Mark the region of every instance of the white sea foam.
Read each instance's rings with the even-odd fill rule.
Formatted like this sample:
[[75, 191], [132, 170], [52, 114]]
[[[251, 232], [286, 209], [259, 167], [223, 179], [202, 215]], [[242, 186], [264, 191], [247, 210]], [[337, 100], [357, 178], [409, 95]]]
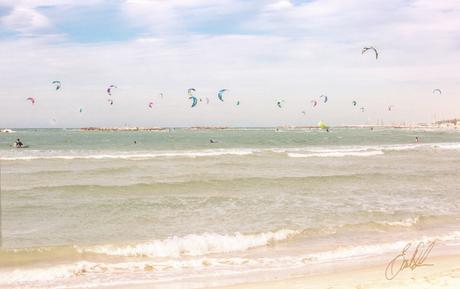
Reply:
[[439, 144], [434, 144], [433, 146], [439, 149], [448, 150], [460, 150], [460, 143], [441, 143]]
[[[225, 272], [248, 272], [252, 270], [259, 270], [286, 269], [313, 264], [329, 262], [351, 261], [368, 257], [374, 257], [401, 251], [409, 242], [414, 246], [421, 242], [428, 243], [434, 241], [447, 245], [456, 243], [460, 238], [460, 230], [437, 236], [424, 236], [414, 239], [394, 242], [341, 247], [337, 249], [303, 254], [277, 256], [255, 257], [222, 256], [218, 257], [208, 256], [182, 256], [169, 258], [151, 259], [122, 262], [96, 262], [82, 261], [43, 268], [0, 269], [0, 285], [15, 286], [26, 286], [32, 283], [36, 288], [40, 284], [48, 286], [54, 282], [58, 284], [66, 280], [80, 276], [89, 276], [97, 274], [87, 279], [97, 285], [100, 277], [112, 280], [121, 273], [141, 273], [143, 277], [146, 272], [155, 272], [156, 280], [161, 281], [166, 276], [175, 276], [178, 269], [184, 274], [182, 270], [189, 269], [191, 274], [214, 274], [212, 268], [223, 268]], [[265, 233], [251, 236], [261, 236], [265, 234], [272, 235], [272, 240], [277, 233], [279, 238], [286, 236], [288, 230], [282, 230], [274, 233]], [[139, 277], [130, 281], [124, 280], [128, 282], [135, 282]]]
[[99, 160], [109, 159], [134, 160], [145, 160], [159, 158], [188, 158], [230, 156], [242, 156], [265, 153], [269, 152], [277, 154], [286, 154], [290, 157], [295, 158], [322, 157], [365, 157], [382, 155], [388, 152], [393, 152], [415, 150], [460, 150], [460, 143], [425, 143], [421, 144], [403, 144], [381, 145], [346, 146], [326, 147], [289, 147], [259, 148], [239, 148], [217, 149], [191, 150], [163, 151], [145, 152], [147, 151], [128, 152], [130, 151], [110, 152], [82, 151], [80, 152], [71, 151], [67, 152], [63, 151], [52, 151], [30, 150], [13, 153], [9, 151], [0, 158], [0, 160], [9, 161], [58, 160], [90, 159]]
[[343, 151], [328, 151], [330, 152], [312, 153], [288, 153], [288, 156], [294, 158], [299, 158], [320, 157], [345, 157], [349, 156], [362, 157], [366, 157], [379, 155], [383, 155], [385, 153], [382, 151], [347, 151], [349, 152]]
[[391, 226], [407, 227], [411, 227], [416, 225], [419, 222], [420, 218], [418, 217], [414, 217], [416, 218], [409, 218], [399, 221], [382, 221], [376, 222], [379, 224]]
[[275, 241], [282, 241], [301, 232], [284, 229], [274, 232], [270, 232], [255, 234], [245, 235], [238, 233], [231, 235], [224, 235], [213, 233], [207, 233], [199, 235], [193, 234], [187, 235], [183, 237], [174, 237], [162, 240], [155, 240], [148, 242], [134, 245], [118, 246], [106, 245], [87, 248], [79, 248], [80, 251], [101, 254], [121, 256], [168, 257], [191, 256], [197, 256], [215, 253], [223, 253], [239, 251], [244, 251], [251, 248], [266, 246]]
[[415, 246], [421, 242], [427, 244], [434, 241], [439, 242], [448, 242], [460, 239], [460, 231], [456, 231], [440, 236], [424, 236], [416, 239], [385, 243], [366, 245], [341, 247], [340, 249], [309, 254], [303, 257], [304, 262], [316, 262], [314, 261], [322, 262], [337, 261], [347, 259], [347, 260], [366, 257], [383, 255], [392, 252], [400, 252], [409, 242]]
[[140, 153], [129, 153], [125, 152], [115, 153], [105, 153], [83, 154], [74, 154], [66, 155], [55, 153], [57, 154], [41, 154], [25, 156], [12, 156], [0, 158], [2, 160], [8, 161], [21, 160], [27, 161], [34, 160], [42, 160], [46, 159], [51, 160], [63, 160], [86, 159], [93, 159], [97, 160], [106, 159], [140, 160], [145, 160], [157, 158], [167, 158], [182, 157], [186, 158], [207, 157], [230, 155], [242, 156], [246, 155], [250, 155], [258, 151], [257, 150], [249, 149], [222, 149], [220, 150], [212, 150], [190, 151], [182, 151], [146, 153], [138, 152]]

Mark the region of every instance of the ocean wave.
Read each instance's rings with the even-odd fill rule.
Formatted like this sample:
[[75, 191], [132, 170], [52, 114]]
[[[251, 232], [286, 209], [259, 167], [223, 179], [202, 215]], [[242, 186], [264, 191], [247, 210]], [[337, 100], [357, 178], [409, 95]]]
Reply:
[[231, 156], [264, 155], [264, 153], [284, 154], [292, 158], [325, 157], [365, 157], [382, 155], [388, 152], [393, 152], [415, 150], [460, 150], [460, 143], [425, 143], [421, 144], [399, 144], [377, 145], [337, 146], [313, 147], [315, 146], [301, 147], [283, 147], [261, 148], [231, 148], [192, 150], [162, 151], [156, 151], [152, 152], [140, 151], [131, 152], [127, 151], [114, 152], [70, 151], [51, 151], [31, 150], [12, 153], [11, 151], [3, 155], [0, 160], [9, 161], [55, 160], [73, 160], [78, 159], [109, 160], [113, 159], [128, 160], [146, 160], [158, 158], [189, 158]]
[[[381, 256], [395, 252], [400, 252], [408, 243], [415, 244], [422, 242], [426, 244], [433, 241], [440, 242], [448, 246], [449, 242], [454, 243], [460, 239], [460, 231], [454, 231], [442, 235], [434, 236], [421, 236], [417, 238], [397, 241], [339, 247], [335, 249], [305, 253], [298, 252], [298, 254], [258, 256], [221, 256], [217, 257], [200, 255], [175, 258], [158, 258], [145, 260], [119, 261], [115, 259], [103, 261], [78, 261], [45, 267], [11, 268], [0, 268], [0, 285], [13, 286], [40, 287], [40, 284], [47, 288], [53, 284], [60, 284], [73, 278], [81, 285], [82, 280], [75, 277], [89, 277], [84, 280], [92, 285], [100, 285], [101, 279], [114, 281], [119, 276], [126, 282], [142, 281], [143, 276], [152, 281], [151, 276], [155, 276], [155, 280], [160, 282], [166, 278], [177, 275], [178, 269], [181, 273], [181, 278], [185, 278], [186, 271], [193, 276], [204, 276], [217, 272], [221, 275], [226, 273], [231, 274], [239, 272], [245, 272], [277, 269], [282, 270], [288, 270], [292, 268], [299, 268], [308, 265], [332, 262], [350, 261], [365, 258]], [[124, 279], [123, 273], [134, 274], [140, 274], [134, 279]], [[211, 269], [219, 270], [223, 271], [215, 271]]]
[[241, 156], [250, 155], [259, 150], [253, 149], [222, 149], [218, 150], [187, 151], [158, 152], [152, 153], [144, 153], [140, 152], [132, 153], [123, 152], [115, 153], [86, 154], [64, 155], [55, 154], [47, 155], [42, 155], [16, 156], [2, 157], [0, 160], [9, 161], [13, 161], [20, 160], [24, 161], [39, 160], [64, 160], [87, 159], [101, 160], [106, 159], [136, 160], [145, 160], [157, 158], [168, 158], [181, 157], [186, 158], [209, 157], [230, 155]]
[[423, 236], [410, 240], [405, 240], [394, 242], [383, 243], [353, 246], [342, 247], [334, 250], [312, 253], [303, 257], [304, 262], [314, 262], [312, 261], [322, 262], [337, 261], [345, 259], [352, 259], [383, 255], [387, 253], [401, 251], [408, 243], [415, 244], [422, 242], [426, 244], [433, 241], [440, 242], [448, 242], [460, 239], [460, 231], [454, 231], [443, 235], [433, 236]]
[[333, 151], [317, 153], [288, 153], [288, 156], [292, 158], [300, 158], [319, 157], [345, 157], [349, 156], [362, 157], [366, 157], [379, 155], [383, 155], [384, 153], [385, 152], [379, 150], [377, 151]]
[[376, 223], [381, 225], [393, 227], [393, 226], [400, 227], [413, 227], [420, 223], [421, 218], [419, 217], [415, 217], [413, 218], [408, 218], [398, 221], [377, 221]]
[[460, 150], [460, 143], [441, 143], [439, 144], [434, 144], [433, 146], [440, 149], [447, 150]]
[[239, 251], [244, 251], [252, 248], [266, 246], [276, 241], [281, 241], [300, 233], [299, 231], [283, 229], [279, 231], [245, 235], [238, 233], [231, 235], [224, 235], [213, 233], [207, 233], [199, 235], [195, 234], [187, 235], [183, 237], [173, 237], [162, 240], [154, 240], [149, 242], [133, 245], [119, 246], [107, 245], [84, 248], [79, 248], [80, 252], [92, 253], [116, 256], [143, 257], [168, 257], [191, 256], [197, 256], [218, 253], [225, 253]]

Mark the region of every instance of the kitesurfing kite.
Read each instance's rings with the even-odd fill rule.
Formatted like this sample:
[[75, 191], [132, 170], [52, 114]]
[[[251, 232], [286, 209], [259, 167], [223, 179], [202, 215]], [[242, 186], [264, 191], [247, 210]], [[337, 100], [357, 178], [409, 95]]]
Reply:
[[223, 100], [224, 93], [229, 89], [222, 89], [218, 92], [218, 96], [219, 100], [221, 100], [223, 103], [224, 99]]
[[26, 100], [31, 102], [32, 105], [36, 104], [35, 103], [35, 99], [32, 97], [28, 97]]
[[362, 50], [362, 54], [363, 54], [370, 50], [374, 51], [376, 59], [378, 59], [378, 52], [375, 48], [371, 46], [372, 47], [364, 47]]
[[61, 87], [61, 82], [56, 80], [51, 83], [55, 85], [55, 90], [59, 90]]
[[148, 106], [150, 107], [148, 108], [153, 108], [154, 104], [154, 102], [149, 102]]
[[111, 106], [112, 105], [113, 105], [114, 102], [113, 99], [109, 99], [107, 100]]
[[306, 115], [306, 111], [304, 110], [300, 112], [305, 116]]
[[322, 129], [328, 129], [328, 127], [321, 119], [318, 124], [318, 127]]
[[278, 100], [277, 102], [277, 106], [280, 108], [282, 108], [283, 104], [285, 101], [283, 100]]
[[388, 111], [391, 111], [394, 106], [395, 105], [392, 105], [388, 106]]
[[163, 99], [164, 98], [164, 94], [162, 93], [160, 93], [160, 98]]
[[188, 98], [192, 100], [192, 105], [191, 106], [192, 108], [196, 106], [198, 102], [198, 99], [196, 97], [192, 96]]
[[240, 101], [238, 100], [236, 104], [238, 107], [240, 105]]
[[328, 101], [328, 97], [325, 95], [321, 95], [320, 98], [324, 98], [323, 102], [326, 103]]
[[317, 106], [317, 101], [315, 100], [311, 100], [311, 103], [313, 107]]
[[187, 90], [187, 94], [191, 97], [192, 97], [194, 92], [196, 92], [196, 89], [194, 88], [190, 88]]
[[353, 106], [356, 106], [357, 104], [357, 102], [356, 101], [352, 101]]
[[112, 88], [116, 88], [118, 87], [114, 85], [110, 85], [107, 89], [108, 96], [109, 94], [111, 97], [112, 93], [111, 95], [112, 92]]
[[438, 94], [442, 94], [442, 91], [438, 88], [439, 89], [435, 89], [434, 88], [433, 93], [434, 95], [437, 91]]
[[206, 99], [206, 104], [209, 104], [210, 100], [207, 96], [205, 99]]
[[365, 109], [366, 108], [362, 107], [360, 109], [363, 113]]
[[79, 112], [82, 113], [83, 112], [83, 108], [80, 108]]

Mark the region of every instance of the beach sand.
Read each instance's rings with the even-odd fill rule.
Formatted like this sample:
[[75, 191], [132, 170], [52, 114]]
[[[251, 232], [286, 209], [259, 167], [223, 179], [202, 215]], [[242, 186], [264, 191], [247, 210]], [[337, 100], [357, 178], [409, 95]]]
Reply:
[[272, 289], [295, 288], [309, 289], [311, 288], [340, 289], [398, 289], [409, 288], [418, 289], [449, 288], [456, 289], [460, 288], [460, 254], [457, 255], [427, 258], [427, 263], [434, 264], [431, 266], [419, 267], [414, 270], [406, 269], [399, 274], [392, 280], [386, 280], [384, 273], [387, 264], [383, 263], [372, 267], [319, 274], [312, 276], [265, 282], [251, 283], [220, 287], [213, 287], [217, 289]]

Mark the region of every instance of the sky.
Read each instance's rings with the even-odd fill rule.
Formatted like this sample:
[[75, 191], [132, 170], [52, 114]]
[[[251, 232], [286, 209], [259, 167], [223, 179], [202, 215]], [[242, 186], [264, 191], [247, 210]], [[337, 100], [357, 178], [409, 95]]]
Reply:
[[[141, 126], [250, 126], [315, 125], [320, 120], [332, 125], [379, 123], [415, 123], [460, 117], [460, 2], [456, 0], [386, 0], [307, 0], [40, 0], [0, 0], [0, 128], [38, 127]], [[196, 89], [196, 96], [204, 100], [192, 109], [186, 90], [192, 87]], [[371, 51], [362, 55], [362, 48], [374, 46], [380, 52], [377, 60]], [[217, 92], [223, 88], [228, 89], [223, 103], [217, 99]], [[61, 80], [62, 88], [55, 90], [52, 80]], [[117, 86], [110, 97], [105, 90], [112, 84]], [[323, 104], [320, 95], [328, 95], [329, 101]], [[275, 104], [278, 100], [284, 100], [282, 109]], [[36, 102], [33, 106], [27, 99], [34, 96]], [[312, 99], [320, 102], [315, 108], [311, 104]], [[351, 104], [354, 99], [358, 102], [356, 108]], [[438, 87], [443, 93], [432, 93]], [[114, 100], [113, 106], [108, 103], [109, 98]], [[147, 106], [152, 100], [153, 108]]]

